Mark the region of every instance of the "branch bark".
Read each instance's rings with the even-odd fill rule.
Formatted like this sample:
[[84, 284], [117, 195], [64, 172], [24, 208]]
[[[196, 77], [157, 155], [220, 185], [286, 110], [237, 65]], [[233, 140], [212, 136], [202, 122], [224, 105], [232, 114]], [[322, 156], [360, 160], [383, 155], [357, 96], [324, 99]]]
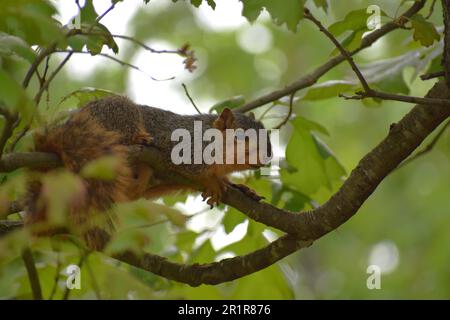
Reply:
[[444, 72], [447, 86], [450, 88], [450, 0], [442, 0], [443, 17], [444, 25], [444, 48], [442, 60], [442, 64], [444, 68]]

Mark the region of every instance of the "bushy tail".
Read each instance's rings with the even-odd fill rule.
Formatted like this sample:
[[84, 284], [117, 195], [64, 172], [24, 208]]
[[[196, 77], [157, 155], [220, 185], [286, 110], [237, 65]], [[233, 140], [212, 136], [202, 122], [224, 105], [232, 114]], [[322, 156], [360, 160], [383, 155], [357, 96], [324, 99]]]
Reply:
[[[117, 157], [119, 162], [114, 180], [82, 179], [83, 190], [82, 197], [70, 204], [68, 209], [70, 226], [83, 230], [82, 234], [87, 242], [88, 246], [94, 249], [102, 248], [108, 236], [103, 229], [92, 228], [93, 214], [98, 213], [105, 213], [116, 202], [126, 201], [134, 179], [132, 170], [128, 161], [128, 147], [122, 143], [120, 133], [105, 129], [96, 119], [90, 115], [88, 110], [82, 110], [74, 114], [66, 123], [49, 126], [34, 135], [36, 151], [56, 153], [69, 171], [78, 174], [84, 166], [93, 160], [109, 155]], [[45, 221], [47, 204], [42, 199], [42, 182], [34, 181], [30, 186], [30, 192], [28, 210], [28, 222], [32, 223]], [[111, 221], [107, 219], [111, 225]]]

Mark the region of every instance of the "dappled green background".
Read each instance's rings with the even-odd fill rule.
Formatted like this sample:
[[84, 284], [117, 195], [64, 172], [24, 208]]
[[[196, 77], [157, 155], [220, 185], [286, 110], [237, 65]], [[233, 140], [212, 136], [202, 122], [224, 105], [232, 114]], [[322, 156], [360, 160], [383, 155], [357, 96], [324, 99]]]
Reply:
[[[82, 289], [70, 292], [70, 298], [152, 299], [156, 298], [231, 299], [309, 299], [450, 298], [450, 201], [450, 136], [447, 130], [431, 152], [395, 171], [387, 178], [353, 218], [338, 229], [307, 248], [260, 272], [226, 284], [194, 288], [166, 280], [117, 262], [98, 253], [89, 255], [82, 268]], [[197, 9], [182, 1], [158, 7], [155, 0], [146, 5], [139, 1], [123, 1], [113, 10], [120, 11], [123, 6], [139, 6], [125, 33], [149, 45], [162, 40], [177, 48], [188, 42], [198, 55], [199, 71], [180, 71], [192, 97], [206, 113], [214, 103], [242, 95], [247, 101], [290, 83], [325, 62], [335, 53], [333, 44], [308, 21], [300, 21], [296, 34], [264, 17], [255, 22], [273, 37], [270, 49], [260, 53], [249, 53], [240, 46], [238, 39], [249, 24], [237, 29], [214, 31], [199, 23], [194, 13]], [[343, 63], [325, 75], [320, 81], [345, 80], [350, 82], [297, 92], [293, 118], [281, 131], [281, 147], [286, 146], [287, 161], [281, 161], [281, 179], [248, 175], [244, 180], [269, 202], [293, 211], [309, 209], [327, 200], [338, 188], [344, 176], [387, 134], [390, 124], [399, 120], [413, 106], [399, 102], [349, 101], [336, 97], [339, 92], [350, 93], [358, 88], [347, 64]], [[247, 218], [234, 209], [223, 208], [198, 214], [188, 222], [180, 212], [197, 213], [198, 205], [189, 205], [193, 200], [189, 199], [186, 206], [167, 209], [177, 202], [186, 202], [186, 196], [164, 198], [165, 205], [142, 201], [119, 208], [124, 226], [110, 248], [141, 247], [179, 262], [209, 262], [221, 257], [250, 252], [267, 244], [264, 225], [249, 220], [246, 234], [241, 240], [216, 251], [209, 239], [223, 226], [228, 234]], [[373, 80], [373, 85], [388, 91], [423, 96], [435, 81], [420, 81], [417, 76], [437, 67], [441, 46], [435, 41], [427, 48], [412, 39], [412, 30], [397, 30], [357, 56], [355, 62], [382, 78]], [[86, 76], [73, 76], [66, 67], [51, 85], [48, 97], [44, 94], [40, 108], [41, 113], [32, 126], [37, 127], [61, 110], [76, 107], [77, 99], [72, 97], [60, 102], [68, 94], [83, 87], [94, 87], [125, 94], [132, 93], [129, 79], [135, 71], [108, 60]], [[0, 240], [0, 298], [30, 298], [31, 294], [24, 266], [19, 254], [20, 245], [29, 239], [21, 232]], [[79, 262], [79, 251], [73, 244], [57, 241], [58, 254], [47, 239], [32, 240], [45, 298], [49, 297], [54, 287], [57, 267]], [[367, 8], [371, 4], [379, 5], [384, 10], [383, 23], [411, 5], [413, 1], [347, 1], [331, 1], [327, 12], [315, 6], [326, 1], [306, 1], [307, 5], [325, 26], [343, 19], [350, 11]], [[264, 123], [269, 128], [279, 124], [288, 110], [287, 99], [273, 105], [267, 105], [254, 111], [260, 117], [267, 108], [273, 108], [265, 114]], [[1, 55], [1, 68], [20, 83], [29, 65], [28, 61]], [[15, 197], [24, 189], [22, 171], [7, 175], [7, 185], [2, 186], [2, 197]], [[366, 268], [371, 264], [379, 264], [384, 270], [380, 290], [368, 290]], [[131, 62], [141, 49], [128, 43], [120, 42], [118, 58]], [[442, 32], [442, 11], [438, 0], [430, 20]], [[62, 298], [66, 276], [61, 275], [53, 298]], [[195, 113], [187, 98], [184, 105], [175, 106], [178, 113]], [[28, 150], [31, 140], [28, 134], [15, 150]], [[160, 84], [148, 78], [147, 89], [150, 94]], [[363, 31], [357, 29], [351, 46], [357, 45]], [[28, 90], [32, 98], [39, 84], [33, 81]], [[63, 55], [51, 58], [50, 67], [55, 68]], [[184, 96], [181, 85], [174, 85], [172, 89]], [[431, 0], [421, 13], [427, 16]], [[183, 69], [182, 58], [178, 58], [179, 70]], [[3, 82], [0, 100], [7, 88]], [[140, 225], [147, 228], [125, 228]], [[148, 53], [148, 60], [156, 56]], [[5, 10], [8, 0], [0, 10]]]

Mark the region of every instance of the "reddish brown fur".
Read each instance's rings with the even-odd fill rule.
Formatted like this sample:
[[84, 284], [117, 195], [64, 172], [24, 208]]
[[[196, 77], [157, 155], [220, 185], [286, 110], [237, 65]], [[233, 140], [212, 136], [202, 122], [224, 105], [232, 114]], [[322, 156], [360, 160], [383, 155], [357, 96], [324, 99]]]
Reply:
[[[65, 124], [47, 127], [43, 132], [34, 134], [36, 151], [56, 153], [62, 160], [66, 168], [75, 173], [79, 173], [83, 166], [91, 161], [107, 155], [116, 156], [120, 162], [114, 180], [110, 181], [91, 179], [83, 179], [85, 192], [83, 198], [70, 205], [69, 212], [71, 224], [82, 231], [89, 247], [96, 248], [104, 246], [104, 232], [88, 228], [92, 218], [92, 214], [104, 212], [110, 208], [113, 203], [126, 201], [137, 197], [141, 191], [137, 190], [137, 186], [142, 189], [142, 181], [138, 182], [128, 160], [129, 152], [127, 146], [123, 144], [122, 137], [119, 132], [106, 130], [90, 113], [88, 109], [84, 109], [74, 114]], [[46, 205], [38, 200], [41, 192], [41, 185], [39, 181], [34, 181], [30, 187], [31, 194], [29, 206], [28, 223], [42, 222], [46, 217]], [[135, 140], [142, 139], [142, 133]], [[148, 177], [140, 175], [144, 180]]]

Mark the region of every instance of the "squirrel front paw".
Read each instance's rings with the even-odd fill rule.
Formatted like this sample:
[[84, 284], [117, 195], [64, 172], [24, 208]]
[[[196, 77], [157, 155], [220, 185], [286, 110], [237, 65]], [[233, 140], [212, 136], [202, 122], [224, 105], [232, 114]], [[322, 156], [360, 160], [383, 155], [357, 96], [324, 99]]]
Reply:
[[227, 185], [226, 181], [222, 180], [213, 180], [212, 178], [212, 180], [208, 182], [207, 186], [203, 192], [201, 194], [204, 201], [206, 200], [207, 204], [210, 205], [211, 209], [216, 205], [220, 203], [222, 195], [226, 190], [227, 189]]

